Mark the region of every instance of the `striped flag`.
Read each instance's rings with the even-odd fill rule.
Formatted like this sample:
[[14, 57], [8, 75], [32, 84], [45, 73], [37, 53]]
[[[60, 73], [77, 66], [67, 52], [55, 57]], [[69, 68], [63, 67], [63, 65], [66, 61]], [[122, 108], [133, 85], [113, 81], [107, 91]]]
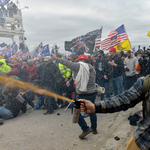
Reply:
[[100, 48], [101, 42], [101, 38], [97, 38], [99, 39], [96, 39], [95, 44], [95, 48]]
[[120, 42], [120, 40], [119, 40], [117, 35], [114, 36], [109, 38], [107, 38], [101, 41], [101, 49], [103, 50], [107, 50], [111, 47], [113, 47], [119, 44]]
[[121, 25], [121, 26], [114, 30], [110, 32], [111, 33], [107, 36], [110, 37], [111, 37], [115, 35], [118, 35], [118, 37], [120, 41], [123, 41], [128, 39], [125, 29], [124, 25]]
[[107, 38], [101, 41], [101, 49], [104, 50], [108, 50], [110, 46], [111, 40], [110, 38]]

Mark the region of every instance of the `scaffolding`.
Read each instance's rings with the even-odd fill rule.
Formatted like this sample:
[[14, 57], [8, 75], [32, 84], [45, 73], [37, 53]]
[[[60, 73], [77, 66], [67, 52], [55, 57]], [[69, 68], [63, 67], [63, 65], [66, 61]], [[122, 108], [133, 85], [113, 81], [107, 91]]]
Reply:
[[4, 37], [11, 38], [13, 43], [14, 43], [14, 36], [19, 36], [19, 40], [20, 38], [25, 46], [25, 44], [24, 40], [25, 42], [24, 34], [25, 32], [23, 28], [22, 18], [22, 14], [21, 9], [18, 9], [17, 5], [16, 8], [11, 10], [7, 9], [6, 10], [3, 6], [0, 10], [0, 37]]

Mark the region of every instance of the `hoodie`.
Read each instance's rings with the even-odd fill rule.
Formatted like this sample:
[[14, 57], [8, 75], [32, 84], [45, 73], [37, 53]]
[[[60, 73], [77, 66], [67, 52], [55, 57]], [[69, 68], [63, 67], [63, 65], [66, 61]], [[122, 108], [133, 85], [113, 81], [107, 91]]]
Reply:
[[129, 69], [130, 70], [125, 72], [126, 76], [134, 76], [135, 74], [139, 74], [138, 73], [135, 68], [135, 67], [138, 63], [138, 59], [134, 56], [135, 55], [131, 53], [131, 57], [130, 58], [126, 57], [124, 61], [125, 69], [126, 67], [129, 68]]
[[[95, 83], [96, 74], [95, 70], [92, 66], [92, 65], [88, 63], [89, 69], [89, 79], [87, 85], [87, 91], [85, 92], [78, 90], [80, 89], [76, 87], [76, 90], [77, 94], [90, 94], [96, 92], [96, 88]], [[55, 59], [57, 60], [55, 61], [64, 65], [72, 70], [74, 75], [74, 77], [75, 79], [78, 74], [81, 66], [81, 65], [80, 63], [74, 62], [69, 61], [65, 59], [61, 59], [57, 57]]]

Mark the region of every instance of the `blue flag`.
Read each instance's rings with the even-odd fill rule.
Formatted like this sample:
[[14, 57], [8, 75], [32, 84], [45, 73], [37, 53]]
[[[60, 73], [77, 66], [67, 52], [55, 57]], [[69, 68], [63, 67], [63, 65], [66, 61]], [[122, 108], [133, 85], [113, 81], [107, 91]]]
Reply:
[[5, 59], [9, 58], [10, 56], [11, 58], [11, 52], [9, 52], [5, 54]]
[[134, 46], [132, 49], [133, 53], [137, 52], [136, 51]]
[[36, 49], [35, 55], [36, 59], [39, 54], [39, 51], [37, 50]]
[[49, 45], [45, 45], [42, 49], [42, 53], [46, 56], [50, 56]]
[[55, 53], [53, 48], [51, 51], [51, 54], [54, 54]]

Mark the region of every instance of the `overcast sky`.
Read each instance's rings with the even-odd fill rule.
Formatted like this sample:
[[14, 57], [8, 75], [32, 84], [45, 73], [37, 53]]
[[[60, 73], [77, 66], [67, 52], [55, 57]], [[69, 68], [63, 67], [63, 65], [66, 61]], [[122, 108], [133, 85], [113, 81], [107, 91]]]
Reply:
[[[64, 41], [69, 41], [78, 36], [83, 35], [90, 31], [101, 28], [103, 25], [102, 35], [102, 39], [105, 39], [111, 31], [115, 29], [124, 23], [126, 30], [127, 34], [132, 46], [137, 48], [139, 45], [148, 47], [150, 44], [150, 37], [147, 36], [147, 34], [150, 29], [150, 1], [148, 0], [103, 0], [42, 0], [19, 0], [20, 4], [20, 8], [24, 8], [26, 5], [30, 9], [22, 9], [23, 20], [23, 24], [25, 32], [25, 37], [27, 38], [26, 43], [31, 52], [34, 47], [36, 47], [41, 42], [43, 42], [43, 45], [49, 44], [51, 49], [53, 44], [57, 44], [60, 48], [59, 52], [64, 52]], [[13, 0], [14, 3], [17, 0]]]

